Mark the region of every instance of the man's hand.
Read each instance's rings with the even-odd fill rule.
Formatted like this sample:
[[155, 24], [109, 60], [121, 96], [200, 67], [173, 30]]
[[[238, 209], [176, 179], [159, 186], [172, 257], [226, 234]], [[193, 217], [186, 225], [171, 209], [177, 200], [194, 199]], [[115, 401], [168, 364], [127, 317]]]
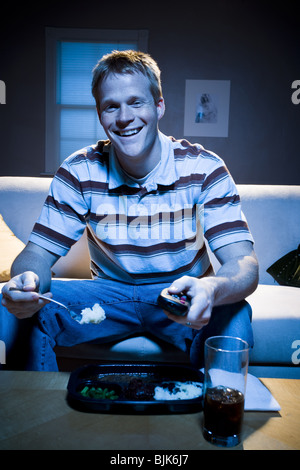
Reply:
[[11, 280], [2, 288], [2, 305], [6, 307], [8, 311], [20, 319], [31, 317], [45, 305], [47, 304], [47, 301], [40, 299], [38, 293], [42, 293], [48, 297], [53, 297], [50, 291], [51, 281], [51, 268], [59, 256], [49, 252], [45, 249], [29, 241], [26, 246], [14, 261], [11, 270]]
[[199, 279], [188, 276], [184, 276], [176, 281], [168, 289], [171, 294], [176, 294], [183, 292], [191, 298], [191, 305], [186, 316], [182, 317], [182, 316], [173, 315], [169, 312], [165, 311], [166, 315], [172, 320], [185, 325], [187, 324], [195, 329], [201, 329], [209, 322], [212, 309], [214, 305], [214, 290], [212, 285], [209, 281], [210, 278]]
[[186, 316], [182, 317], [177, 316], [165, 311], [166, 315], [172, 320], [199, 330], [209, 322], [213, 307], [218, 305], [234, 303], [243, 300], [256, 289], [258, 281], [258, 264], [256, 256], [254, 252], [252, 242], [238, 242], [227, 245], [217, 250], [215, 254], [221, 265], [221, 267], [215, 276], [210, 276], [200, 279], [188, 276], [185, 276], [173, 282], [168, 292], [176, 294], [182, 291], [191, 298], [191, 306]]
[[[24, 273], [16, 276], [6, 283], [2, 290], [2, 304], [10, 313], [14, 314], [17, 318], [22, 319], [31, 317], [45, 305], [47, 304], [47, 301], [39, 299], [39, 277], [33, 272], [27, 271]], [[45, 295], [51, 298], [52, 294], [48, 291]]]

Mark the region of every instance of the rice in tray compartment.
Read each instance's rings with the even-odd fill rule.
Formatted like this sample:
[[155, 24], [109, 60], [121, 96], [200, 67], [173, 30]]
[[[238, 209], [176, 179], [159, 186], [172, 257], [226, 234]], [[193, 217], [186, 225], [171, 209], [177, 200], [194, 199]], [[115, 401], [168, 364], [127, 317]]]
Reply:
[[154, 400], [182, 400], [198, 398], [202, 395], [202, 385], [198, 382], [169, 382], [171, 383], [166, 383], [161, 386], [155, 386]]
[[91, 308], [87, 308], [83, 309], [81, 313], [82, 317], [79, 323], [81, 324], [88, 323], [92, 323], [97, 324], [101, 322], [106, 318], [105, 313], [101, 306], [97, 303]]

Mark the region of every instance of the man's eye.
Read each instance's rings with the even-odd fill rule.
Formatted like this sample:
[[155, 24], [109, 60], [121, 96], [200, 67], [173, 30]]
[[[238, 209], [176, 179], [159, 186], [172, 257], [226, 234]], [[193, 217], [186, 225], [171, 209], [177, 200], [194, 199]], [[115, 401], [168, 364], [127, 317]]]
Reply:
[[108, 112], [112, 112], [116, 110], [117, 109], [117, 105], [113, 104], [109, 104], [111, 105], [106, 106], [105, 111]]
[[142, 102], [139, 100], [134, 100], [131, 104], [133, 105], [131, 106], [138, 107], [142, 105]]

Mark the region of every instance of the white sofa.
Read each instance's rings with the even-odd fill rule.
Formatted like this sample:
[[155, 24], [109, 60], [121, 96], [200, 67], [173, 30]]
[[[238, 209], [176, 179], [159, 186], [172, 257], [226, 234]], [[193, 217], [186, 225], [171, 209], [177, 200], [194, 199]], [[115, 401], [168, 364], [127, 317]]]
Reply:
[[[290, 251], [297, 248], [300, 241], [300, 186], [252, 185], [238, 185], [243, 208], [255, 240], [255, 247], [260, 265], [260, 279], [258, 289], [247, 299], [253, 310], [253, 325], [255, 344], [250, 357], [250, 371], [255, 375], [267, 377], [300, 377], [300, 345], [300, 288], [279, 286], [266, 271], [271, 264]], [[188, 358], [179, 351], [169, 345], [149, 336], [136, 336], [117, 343], [102, 346], [93, 344], [83, 344], [70, 348], [57, 347], [56, 352], [61, 370], [71, 370], [78, 366], [88, 362], [143, 361], [188, 362]], [[25, 177], [0, 177], [0, 213], [6, 223], [18, 238], [25, 243], [46, 197], [51, 178]], [[66, 257], [60, 259], [53, 268], [57, 278], [90, 278], [89, 257], [85, 234], [72, 248]], [[214, 267], [218, 270], [218, 265], [212, 254]]]

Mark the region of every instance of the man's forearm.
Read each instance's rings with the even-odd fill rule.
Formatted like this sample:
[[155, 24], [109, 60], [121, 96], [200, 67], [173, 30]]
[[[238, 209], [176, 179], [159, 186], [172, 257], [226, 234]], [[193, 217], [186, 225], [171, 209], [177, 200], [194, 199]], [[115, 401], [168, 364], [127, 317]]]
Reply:
[[39, 289], [42, 293], [50, 291], [51, 279], [51, 267], [57, 258], [55, 256], [45, 252], [46, 251], [35, 246], [37, 245], [28, 244], [20, 254], [15, 260], [12, 265], [11, 270], [11, 277], [21, 274], [27, 271], [31, 271], [38, 275], [39, 281]]
[[258, 282], [258, 264], [255, 255], [245, 255], [247, 256], [234, 258], [222, 265], [215, 277], [207, 278], [207, 279], [214, 291], [214, 305], [228, 304], [237, 302], [245, 298], [252, 293], [256, 289]]

